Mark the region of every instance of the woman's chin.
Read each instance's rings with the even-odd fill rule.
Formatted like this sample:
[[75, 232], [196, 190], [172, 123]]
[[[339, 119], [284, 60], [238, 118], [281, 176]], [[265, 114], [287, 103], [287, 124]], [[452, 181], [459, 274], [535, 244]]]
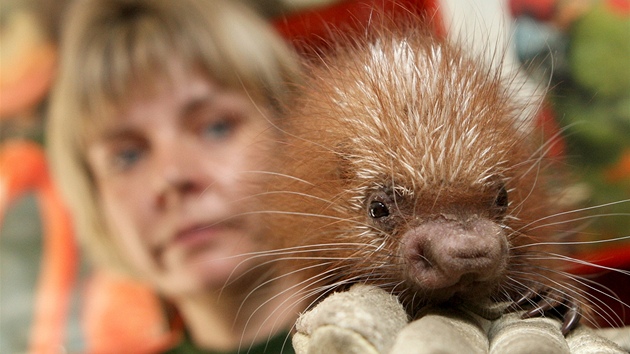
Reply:
[[186, 260], [185, 264], [181, 264], [165, 269], [165, 273], [162, 282], [161, 287], [167, 295], [176, 295], [197, 294], [205, 292], [229, 292], [231, 288], [241, 288], [244, 286], [252, 287], [252, 278], [260, 279], [260, 274], [257, 267], [253, 265], [243, 257], [234, 256], [230, 257], [218, 257], [214, 254], [199, 254]]

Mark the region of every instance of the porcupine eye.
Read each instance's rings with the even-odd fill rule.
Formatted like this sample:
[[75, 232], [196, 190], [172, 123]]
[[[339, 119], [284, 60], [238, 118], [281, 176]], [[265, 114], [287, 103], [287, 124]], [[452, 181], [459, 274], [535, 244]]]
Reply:
[[382, 218], [390, 215], [389, 208], [383, 202], [376, 200], [375, 200], [370, 203], [369, 210], [369, 216], [375, 219]]
[[509, 202], [508, 193], [506, 189], [504, 184], [500, 184], [498, 192], [493, 203], [493, 208], [498, 218], [499, 217], [503, 217], [507, 210]]

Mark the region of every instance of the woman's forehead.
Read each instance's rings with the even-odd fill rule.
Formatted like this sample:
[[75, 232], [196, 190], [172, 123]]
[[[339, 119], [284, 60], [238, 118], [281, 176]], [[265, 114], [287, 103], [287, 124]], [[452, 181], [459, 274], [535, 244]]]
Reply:
[[113, 84], [106, 82], [102, 82], [99, 93], [93, 92], [92, 97], [99, 97], [87, 102], [86, 109], [88, 115], [97, 118], [107, 117], [119, 110], [124, 109], [135, 102], [151, 99], [164, 93], [172, 91], [176, 85], [181, 85], [186, 83], [192, 78], [198, 76], [203, 76], [207, 81], [214, 82], [211, 78], [198, 68], [185, 62], [178, 58], [173, 57], [159, 65], [149, 68], [138, 69], [127, 74], [126, 77], [114, 78], [119, 84]]
[[153, 118], [166, 115], [176, 117], [185, 115], [194, 107], [201, 107], [210, 108], [218, 105], [222, 107], [228, 105], [234, 106], [236, 97], [239, 107], [244, 105], [253, 97], [243, 92], [220, 84], [201, 71], [183, 67], [175, 64], [169, 71], [162, 74], [162, 79], [152, 78], [156, 85], [150, 86], [143, 84], [131, 85], [124, 101], [109, 101], [106, 109], [100, 111], [91, 124], [92, 135], [101, 135], [106, 131], [118, 130], [117, 125], [126, 126], [131, 126], [135, 124], [145, 124]]

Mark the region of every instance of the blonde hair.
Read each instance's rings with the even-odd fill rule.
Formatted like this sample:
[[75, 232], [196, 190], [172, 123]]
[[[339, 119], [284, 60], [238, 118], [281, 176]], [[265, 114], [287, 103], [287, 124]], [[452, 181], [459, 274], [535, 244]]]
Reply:
[[129, 270], [114, 244], [101, 215], [96, 187], [85, 157], [85, 145], [89, 130], [101, 119], [106, 119], [111, 110], [126, 104], [132, 90], [149, 91], [158, 80], [169, 79], [164, 75], [174, 58], [181, 61], [184, 66], [201, 70], [224, 88], [243, 90], [259, 104], [267, 105], [277, 118], [282, 116], [281, 108], [291, 99], [292, 87], [300, 77], [300, 68], [294, 54], [265, 21], [243, 5], [232, 1], [206, 0], [79, 0], [69, 9], [61, 39], [61, 60], [56, 84], [51, 96], [48, 128], [48, 150], [53, 173], [73, 213], [77, 234], [93, 260], [102, 265]]

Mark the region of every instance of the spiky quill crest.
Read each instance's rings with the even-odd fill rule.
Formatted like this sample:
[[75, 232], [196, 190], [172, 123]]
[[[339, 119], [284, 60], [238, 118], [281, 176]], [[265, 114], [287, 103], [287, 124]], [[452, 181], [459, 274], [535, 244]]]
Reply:
[[[425, 289], [405, 276], [400, 237], [405, 230], [436, 215], [468, 213], [495, 221], [507, 239], [510, 249], [502, 277], [484, 285], [492, 296], [512, 295], [541, 286], [555, 276], [552, 271], [540, 278], [541, 268], [554, 268], [541, 259], [534, 264], [522, 257], [520, 245], [548, 239], [559, 231], [535, 222], [558, 211], [546, 187], [541, 159], [544, 148], [530, 129], [533, 116], [523, 116], [536, 101], [521, 102], [514, 93], [514, 85], [497, 68], [432, 34], [415, 19], [386, 19], [374, 22], [369, 31], [358, 36], [341, 36], [333, 54], [310, 66], [310, 80], [303, 89], [304, 94], [297, 106], [291, 109], [291, 118], [283, 129], [287, 136], [286, 148], [279, 158], [279, 177], [273, 180], [266, 197], [273, 248], [286, 250], [284, 258], [304, 273], [317, 292], [357, 282], [373, 283], [400, 294], [410, 309], [430, 302], [435, 291]], [[384, 221], [373, 221], [369, 205], [375, 199], [389, 198], [395, 209]], [[526, 248], [529, 253], [544, 252], [542, 245], [539, 249]]]

